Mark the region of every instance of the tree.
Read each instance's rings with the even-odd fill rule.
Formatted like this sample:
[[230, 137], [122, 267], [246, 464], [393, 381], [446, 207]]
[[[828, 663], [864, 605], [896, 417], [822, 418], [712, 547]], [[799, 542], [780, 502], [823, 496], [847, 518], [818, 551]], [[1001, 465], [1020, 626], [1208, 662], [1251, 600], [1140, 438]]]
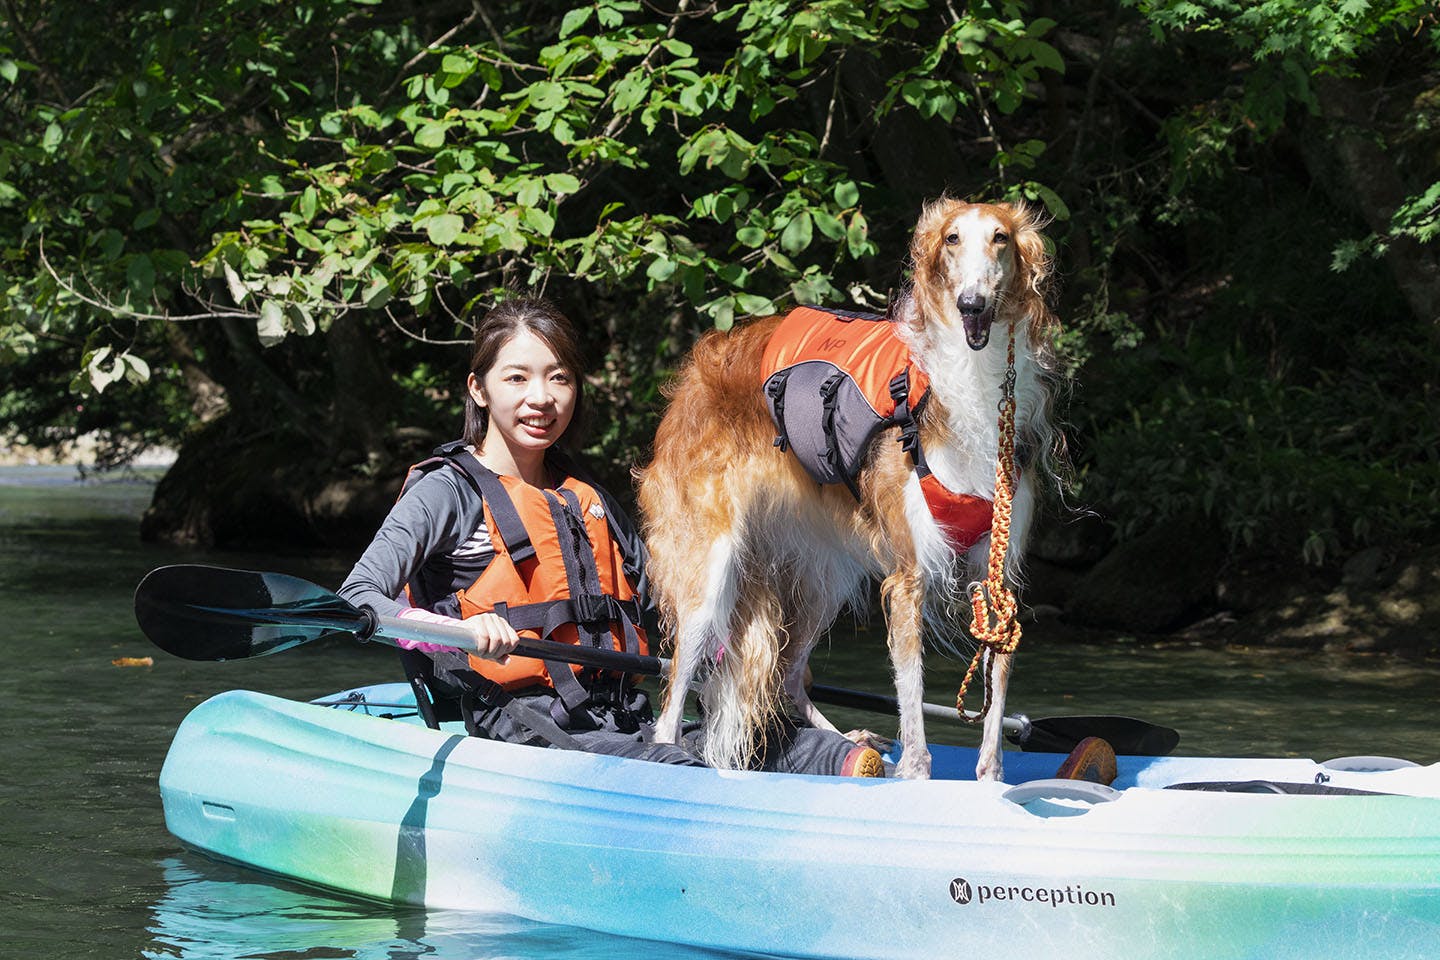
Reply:
[[[719, 10], [682, 1], [663, 18], [633, 2], [387, 5], [341, 0], [284, 5], [234, 0], [200, 12], [147, 3], [103, 31], [124, 41], [104, 49], [61, 26], [83, 9], [58, 3], [6, 8], [28, 58], [5, 60], [15, 141], [7, 143], [7, 211], [21, 243], [10, 250], [6, 342], [13, 353], [86, 348], [80, 363], [93, 390], [166, 378], [187, 386], [199, 421], [226, 412], [185, 447], [213, 454], [264, 424], [285, 450], [297, 433], [325, 455], [354, 446], [353, 467], [395, 458], [385, 443], [397, 422], [377, 396], [339, 398], [314, 383], [315, 351], [291, 339], [322, 335], [337, 366], [327, 385], [374, 381], [379, 339], [388, 366], [463, 336], [467, 312], [510, 286], [552, 288], [582, 315], [606, 319], [596, 338], [608, 347], [622, 327], [635, 344], [606, 363], [601, 392], [654, 397], [656, 350], [674, 349], [695, 315], [716, 326], [796, 300], [883, 302], [879, 287], [898, 281], [898, 263], [876, 264], [863, 195], [877, 195], [884, 229], [900, 238], [918, 197], [950, 184], [906, 181], [923, 165], [882, 157], [877, 169], [854, 146], [883, 140], [889, 125], [967, 119], [977, 129], [1022, 103], [1039, 71], [1060, 67], [1042, 21], [1025, 21], [1016, 3], [936, 15], [920, 0], [886, 0], [880, 4], [754, 2]], [[1016, 174], [1033, 163], [1033, 146], [1011, 151], [985, 147], [1006, 193], [1059, 200]], [[208, 539], [213, 519], [179, 521], [183, 534]], [[623, 454], [635, 430], [603, 438]]]

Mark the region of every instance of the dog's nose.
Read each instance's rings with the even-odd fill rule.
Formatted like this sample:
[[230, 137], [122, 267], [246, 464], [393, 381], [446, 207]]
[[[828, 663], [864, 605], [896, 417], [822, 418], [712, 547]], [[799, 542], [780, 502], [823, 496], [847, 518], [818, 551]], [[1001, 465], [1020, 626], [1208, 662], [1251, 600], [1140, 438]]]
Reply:
[[984, 312], [987, 300], [983, 295], [972, 293], [964, 293], [957, 298], [957, 306], [962, 316], [978, 316]]

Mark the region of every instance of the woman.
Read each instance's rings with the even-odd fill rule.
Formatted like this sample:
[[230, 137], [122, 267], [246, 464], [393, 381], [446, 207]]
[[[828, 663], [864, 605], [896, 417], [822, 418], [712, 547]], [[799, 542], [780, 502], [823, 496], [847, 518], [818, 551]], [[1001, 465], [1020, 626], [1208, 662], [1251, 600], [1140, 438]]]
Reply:
[[[692, 765], [700, 763], [683, 747], [650, 743], [651, 705], [628, 676], [510, 655], [523, 635], [645, 654], [654, 618], [644, 597], [643, 546], [615, 501], [561, 453], [583, 408], [583, 369], [572, 325], [548, 300], [522, 297], [504, 302], [489, 312], [475, 331], [467, 390], [464, 439], [438, 449], [437, 455], [413, 468], [393, 509], [339, 591], [347, 600], [385, 615], [464, 624], [476, 644], [476, 654], [418, 642], [402, 655], [419, 700], [433, 699], [440, 715], [461, 716], [472, 735]], [[884, 772], [877, 754], [826, 730], [780, 730], [766, 765], [770, 769], [871, 776]]]

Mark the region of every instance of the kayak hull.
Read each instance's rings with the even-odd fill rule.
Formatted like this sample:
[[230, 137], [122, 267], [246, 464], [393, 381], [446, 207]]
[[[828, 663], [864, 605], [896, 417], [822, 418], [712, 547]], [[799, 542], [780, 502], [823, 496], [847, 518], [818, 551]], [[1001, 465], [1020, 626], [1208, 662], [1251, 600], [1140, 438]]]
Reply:
[[[501, 914], [674, 943], [808, 957], [916, 957], [975, 950], [985, 957], [1096, 956], [1311, 957], [1319, 944], [1332, 956], [1431, 957], [1440, 938], [1440, 765], [1368, 772], [1333, 771], [1308, 761], [1121, 758], [1120, 790], [1063, 795], [1067, 785], [1014, 786], [1054, 771], [1058, 756], [1007, 754], [1011, 782], [854, 780], [688, 768], [485, 741], [395, 720], [236, 690], [203, 703], [180, 725], [159, 783], [168, 827], [182, 842], [215, 856], [319, 886], [378, 900]], [[1288, 796], [1159, 789], [1169, 784], [1199, 780], [1314, 781], [1317, 772], [1332, 785], [1399, 795]], [[973, 769], [974, 751], [937, 747], [936, 771]], [[404, 686], [370, 689], [371, 702], [398, 701]]]

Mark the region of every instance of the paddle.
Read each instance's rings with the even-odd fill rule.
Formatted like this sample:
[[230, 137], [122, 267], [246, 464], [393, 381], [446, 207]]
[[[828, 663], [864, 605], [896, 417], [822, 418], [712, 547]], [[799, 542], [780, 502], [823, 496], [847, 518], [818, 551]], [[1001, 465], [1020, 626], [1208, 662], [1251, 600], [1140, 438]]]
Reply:
[[[1175, 730], [1128, 717], [1108, 715], [1082, 715], [1036, 718], [1031, 719], [1022, 714], [1013, 714], [1003, 718], [1003, 728], [1006, 738], [1028, 752], [1067, 753], [1084, 738], [1094, 736], [1107, 740], [1118, 754], [1134, 756], [1165, 756], [1179, 743], [1179, 734]], [[892, 696], [815, 684], [808, 691], [815, 701], [893, 715], [899, 715], [899, 701]], [[928, 702], [922, 702], [924, 716], [953, 721], [960, 719], [955, 708]], [[978, 719], [979, 715], [966, 710], [968, 718]]]
[[[157, 568], [143, 578], [135, 593], [135, 614], [143, 633], [163, 651], [184, 659], [206, 661], [245, 659], [274, 654], [320, 639], [351, 634], [361, 640], [375, 640], [395, 645], [398, 639], [426, 641], [472, 651], [477, 647], [466, 630], [457, 626], [380, 616], [303, 579], [282, 574], [193, 565], [175, 565]], [[668, 667], [668, 660], [543, 640], [522, 639], [515, 652], [521, 656], [562, 661], [599, 668], [660, 676]]]
[[[380, 616], [310, 582], [288, 575], [195, 565], [175, 565], [155, 569], [143, 578], [135, 593], [135, 617], [146, 636], [165, 652], [189, 660], [222, 661], [271, 655], [315, 640], [351, 634], [362, 640], [377, 640], [395, 645], [399, 639], [427, 641], [470, 650], [476, 649], [467, 631], [459, 627]], [[1118, 753], [1130, 755], [1165, 755], [1178, 743], [1178, 732], [1134, 719], [1115, 716], [1080, 716], [1031, 719], [1017, 714], [1003, 718], [1006, 737], [1026, 751], [1066, 753], [1088, 735], [1107, 739]], [[517, 655], [650, 675], [662, 675], [669, 669], [668, 659], [524, 638], [514, 651]], [[898, 715], [898, 703], [893, 697], [815, 684], [810, 695], [816, 701]], [[958, 721], [954, 709], [925, 702], [925, 715]]]

